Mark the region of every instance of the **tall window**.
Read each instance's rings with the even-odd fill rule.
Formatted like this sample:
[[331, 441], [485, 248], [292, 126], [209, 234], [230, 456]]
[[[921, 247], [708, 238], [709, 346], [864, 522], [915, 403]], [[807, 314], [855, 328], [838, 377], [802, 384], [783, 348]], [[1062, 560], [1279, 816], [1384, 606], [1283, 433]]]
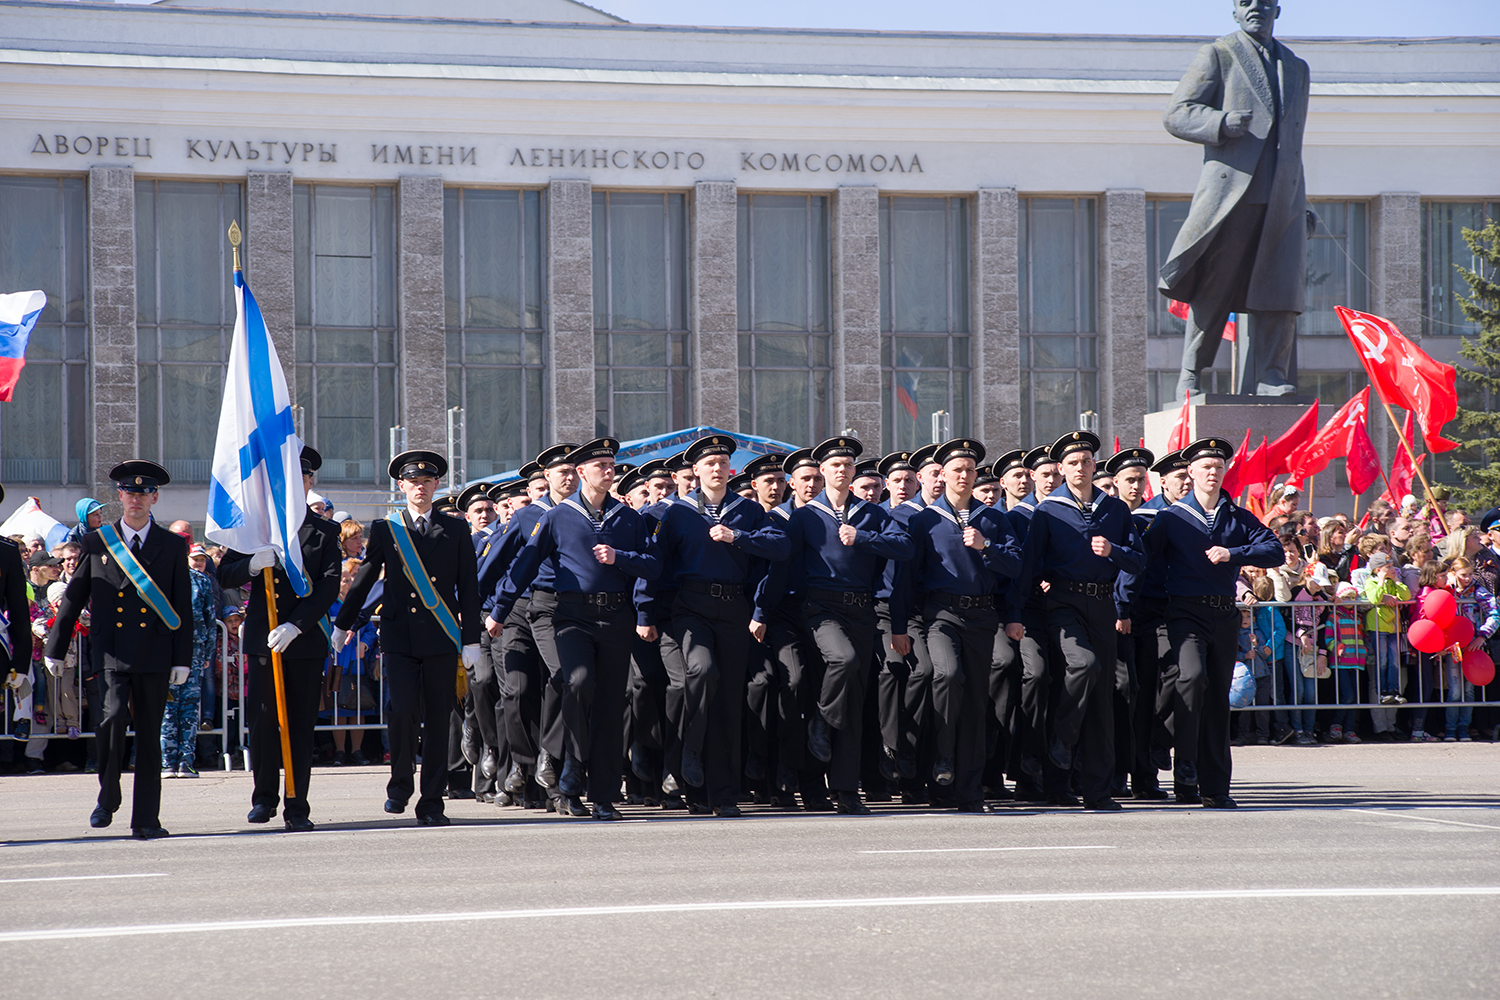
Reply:
[[816, 441], [828, 436], [831, 418], [830, 267], [827, 198], [823, 195], [738, 195], [738, 342], [740, 430], [793, 444]]
[[960, 198], [885, 197], [880, 199], [880, 249], [884, 451], [914, 448], [933, 440], [933, 414], [947, 413], [946, 432], [949, 436], [967, 436], [970, 424], [969, 255], [968, 201]]
[[396, 424], [396, 300], [395, 191], [391, 187], [294, 186], [298, 403], [302, 410], [303, 435], [324, 457], [319, 477], [322, 482], [369, 484], [386, 481], [385, 467], [389, 459], [389, 428]]
[[1321, 335], [1344, 337], [1345, 332], [1333, 308], [1340, 305], [1362, 311], [1368, 309], [1367, 210], [1364, 202], [1333, 201], [1310, 204], [1319, 221], [1307, 247], [1306, 280], [1306, 310], [1297, 318], [1298, 336]]
[[0, 408], [0, 479], [7, 483], [69, 484], [86, 482], [87, 425], [90, 417], [87, 387], [88, 335], [86, 308], [86, 198], [83, 178], [42, 178], [0, 177], [0, 291], [44, 290], [48, 301], [29, 339], [25, 364], [11, 401]]
[[608, 192], [593, 193], [593, 265], [595, 328], [596, 432], [627, 441], [687, 426], [689, 376], [687, 221], [685, 194]]
[[1170, 302], [1157, 289], [1161, 266], [1166, 260], [1189, 211], [1190, 202], [1185, 200], [1148, 200], [1145, 205], [1146, 217], [1147, 270], [1145, 292], [1147, 299], [1147, 333], [1154, 336], [1184, 336], [1185, 321], [1168, 313]]
[[1020, 204], [1019, 235], [1019, 293], [1022, 444], [1041, 444], [1079, 426], [1081, 412], [1098, 410], [1096, 319], [1097, 234], [1095, 201], [1088, 198], [1022, 198]]
[[140, 181], [136, 183], [137, 341], [140, 452], [142, 457], [162, 463], [175, 481], [198, 483], [209, 481], [227, 360], [235, 321], [231, 255], [224, 235], [231, 221], [244, 221], [242, 186], [237, 183]]
[[1454, 296], [1468, 297], [1469, 287], [1454, 266], [1461, 266], [1471, 271], [1481, 272], [1480, 262], [1462, 240], [1462, 229], [1481, 229], [1491, 220], [1500, 218], [1500, 202], [1429, 202], [1422, 205], [1423, 303], [1424, 335], [1477, 336], [1477, 325], [1465, 319]]
[[544, 413], [544, 196], [538, 191], [461, 189], [449, 188], [444, 191], [445, 319], [447, 342], [447, 397], [449, 407], [463, 407], [466, 423], [466, 477], [481, 478], [516, 469], [542, 449]]

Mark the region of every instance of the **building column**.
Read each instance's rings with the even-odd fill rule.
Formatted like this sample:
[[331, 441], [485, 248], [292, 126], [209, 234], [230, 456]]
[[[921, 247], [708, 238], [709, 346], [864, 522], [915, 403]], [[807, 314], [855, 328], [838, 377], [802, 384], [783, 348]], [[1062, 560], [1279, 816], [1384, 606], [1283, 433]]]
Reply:
[[992, 458], [1015, 447], [1028, 448], [1031, 442], [1020, 441], [1019, 310], [1018, 287], [1018, 198], [1015, 188], [988, 188], [977, 191], [971, 240], [973, 360], [973, 426], [978, 437], [985, 442]]
[[399, 290], [401, 422], [405, 428], [407, 449], [429, 449], [447, 454], [446, 341], [444, 323], [443, 187], [440, 176], [402, 176], [399, 180], [398, 286]]
[[553, 180], [548, 187], [548, 344], [547, 367], [552, 413], [550, 441], [582, 443], [595, 438], [595, 368], [593, 314], [593, 283], [592, 190], [589, 181]]
[[255, 295], [285, 373], [290, 397], [295, 403], [297, 399], [295, 296], [295, 233], [292, 176], [290, 172], [251, 172], [247, 176], [247, 216], [243, 223], [246, 253], [244, 262], [247, 280]]
[[694, 191], [691, 260], [692, 292], [692, 411], [698, 424], [735, 432], [739, 429], [737, 269], [737, 185], [733, 182], [698, 182]]
[[[1422, 338], [1422, 295], [1421, 214], [1420, 195], [1412, 192], [1384, 192], [1371, 200], [1369, 210], [1368, 255], [1370, 283], [1370, 311], [1390, 320], [1414, 342]], [[1396, 431], [1378, 405], [1370, 415], [1371, 438], [1387, 468], [1400, 445]], [[1430, 472], [1430, 463], [1425, 463], [1423, 472]]]
[[1145, 194], [1143, 190], [1107, 190], [1102, 200], [1097, 329], [1099, 333], [1098, 350], [1101, 439], [1105, 442], [1104, 455], [1113, 454], [1112, 437], [1118, 436], [1123, 446], [1133, 446], [1144, 433], [1144, 418], [1147, 408], [1146, 346], [1146, 283]]
[[858, 436], [872, 456], [882, 450], [882, 386], [881, 359], [878, 188], [873, 186], [839, 187], [833, 202], [832, 233], [833, 312], [834, 430]]
[[[134, 173], [132, 167], [91, 167], [88, 184], [89, 323], [90, 329], [89, 365], [93, 415], [89, 481], [96, 497], [109, 504], [117, 498], [107, 473], [114, 465], [137, 457], [139, 419], [136, 326], [135, 209]], [[112, 506], [108, 516], [117, 516], [118, 506]]]

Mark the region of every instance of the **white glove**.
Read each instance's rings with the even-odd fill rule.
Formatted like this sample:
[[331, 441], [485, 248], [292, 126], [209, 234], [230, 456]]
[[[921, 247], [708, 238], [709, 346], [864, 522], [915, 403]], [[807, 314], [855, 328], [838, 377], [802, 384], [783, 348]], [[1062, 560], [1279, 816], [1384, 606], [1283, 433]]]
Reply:
[[267, 645], [273, 652], [280, 653], [284, 652], [301, 633], [300, 629], [292, 623], [284, 623], [269, 632], [267, 639]]
[[65, 661], [61, 659], [57, 659], [49, 657], [44, 657], [44, 659], [47, 671], [54, 677], [61, 677], [63, 673], [65, 665]]
[[249, 566], [252, 573], [259, 573], [266, 569], [274, 567], [276, 558], [274, 550], [264, 550], [251, 555]]
[[346, 646], [351, 636], [350, 632], [340, 628], [335, 627], [332, 632], [331, 639], [332, 647], [336, 650], [341, 650]]
[[474, 669], [480, 664], [481, 648], [480, 644], [472, 644], [464, 645], [461, 652], [462, 663], [467, 668]]
[[190, 668], [185, 666], [172, 667], [169, 674], [169, 684], [172, 686], [179, 686], [185, 683], [189, 676]]

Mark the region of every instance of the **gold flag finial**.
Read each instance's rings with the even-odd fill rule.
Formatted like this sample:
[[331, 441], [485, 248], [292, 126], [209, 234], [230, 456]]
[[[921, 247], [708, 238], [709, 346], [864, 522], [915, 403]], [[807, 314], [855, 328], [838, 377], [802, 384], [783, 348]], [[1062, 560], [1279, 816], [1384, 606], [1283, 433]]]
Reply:
[[242, 233], [236, 219], [231, 222], [227, 235], [233, 249], [233, 268], [235, 272], [239, 272], [241, 268], [239, 249], [242, 242]]

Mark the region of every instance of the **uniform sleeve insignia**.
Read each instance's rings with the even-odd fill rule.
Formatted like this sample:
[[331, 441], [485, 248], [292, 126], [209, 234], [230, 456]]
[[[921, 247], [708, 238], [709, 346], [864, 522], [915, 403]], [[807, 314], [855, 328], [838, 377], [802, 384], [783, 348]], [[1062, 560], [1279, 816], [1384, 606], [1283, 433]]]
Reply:
[[534, 537], [538, 532], [540, 527], [540, 520], [534, 526], [531, 532], [530, 537]]

